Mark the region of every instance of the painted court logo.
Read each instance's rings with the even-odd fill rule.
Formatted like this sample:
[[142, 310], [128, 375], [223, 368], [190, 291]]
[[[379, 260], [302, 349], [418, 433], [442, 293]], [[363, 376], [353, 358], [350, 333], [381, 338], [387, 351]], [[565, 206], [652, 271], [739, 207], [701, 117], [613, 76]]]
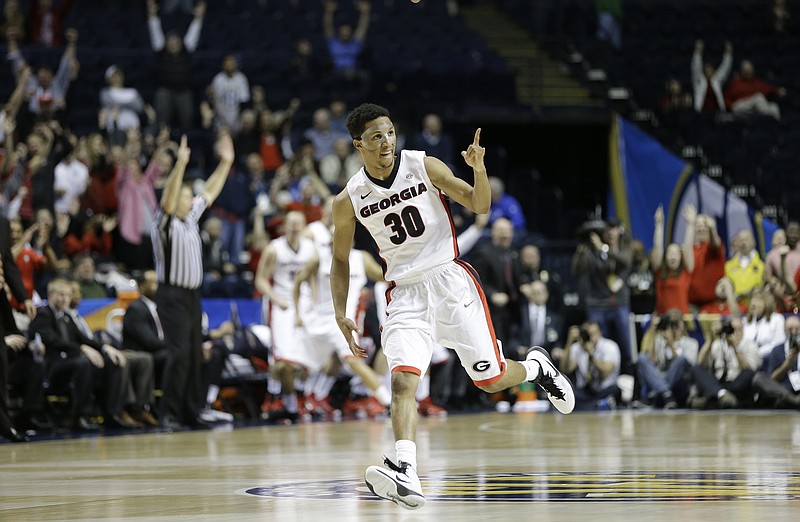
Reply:
[[[649, 501], [794, 500], [800, 500], [800, 473], [766, 472], [757, 473], [719, 472], [669, 472], [557, 473], [504, 473], [480, 475], [470, 474], [434, 474], [420, 477], [428, 502], [528, 502], [551, 501]], [[250, 488], [242, 493], [261, 497], [333, 500], [381, 500], [369, 491], [362, 479], [300, 482]]]

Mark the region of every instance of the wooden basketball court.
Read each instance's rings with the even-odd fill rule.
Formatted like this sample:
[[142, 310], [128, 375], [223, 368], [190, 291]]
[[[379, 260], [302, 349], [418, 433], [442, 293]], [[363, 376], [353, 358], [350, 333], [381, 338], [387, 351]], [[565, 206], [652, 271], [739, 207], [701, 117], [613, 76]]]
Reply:
[[619, 412], [564, 415], [549, 413], [455, 415], [445, 419], [420, 419], [418, 440], [419, 471], [429, 504], [414, 512], [372, 497], [361, 479], [366, 466], [380, 463], [382, 453], [394, 452], [390, 420], [246, 427], [222, 431], [123, 435], [0, 445], [0, 521], [102, 520], [281, 521], [381, 520], [400, 521], [425, 520], [645, 521], [790, 520], [800, 516], [800, 416], [795, 412]]

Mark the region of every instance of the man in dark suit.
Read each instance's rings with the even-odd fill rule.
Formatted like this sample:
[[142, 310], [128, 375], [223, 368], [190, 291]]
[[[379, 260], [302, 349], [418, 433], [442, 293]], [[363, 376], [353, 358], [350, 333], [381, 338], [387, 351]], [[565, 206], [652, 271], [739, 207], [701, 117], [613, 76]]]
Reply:
[[150, 353], [153, 357], [157, 383], [159, 383], [168, 357], [168, 346], [165, 340], [163, 327], [156, 306], [155, 299], [158, 286], [157, 274], [153, 269], [144, 272], [138, 282], [140, 293], [140, 298], [130, 303], [127, 309], [123, 320], [122, 337], [122, 345], [127, 350], [140, 351]]
[[512, 249], [514, 230], [512, 223], [503, 217], [493, 223], [491, 231], [491, 243], [482, 248], [474, 259], [473, 265], [479, 275], [488, 303], [496, 337], [503, 342], [503, 350], [506, 357], [515, 360], [524, 360], [524, 355], [520, 358], [515, 346], [509, 342], [512, 326], [519, 325], [519, 305], [520, 267], [518, 253]]
[[72, 428], [79, 431], [95, 431], [98, 426], [90, 422], [88, 418], [92, 411], [91, 396], [94, 382], [101, 392], [96, 395], [104, 399], [104, 409], [109, 418], [109, 423], [125, 426], [116, 416], [122, 411], [124, 396], [124, 378], [122, 366], [125, 362], [124, 354], [109, 345], [102, 344], [84, 334], [71, 317], [68, 308], [73, 294], [69, 281], [56, 278], [48, 284], [48, 305], [40, 308], [30, 327], [29, 336], [39, 334], [45, 347], [45, 356], [51, 388], [69, 388], [71, 397]]
[[526, 244], [520, 248], [521, 280], [522, 284], [529, 283], [533, 281], [539, 280], [545, 283], [549, 295], [548, 304], [548, 308], [555, 312], [560, 312], [562, 303], [561, 279], [558, 273], [544, 269], [541, 265], [541, 251], [535, 244]]
[[[154, 364], [153, 357], [145, 352], [123, 350], [118, 352], [125, 361], [116, 363], [122, 370], [122, 404], [114, 403], [106, 405], [113, 422], [124, 428], [138, 428], [144, 425], [157, 426], [157, 421], [145, 410], [154, 400]], [[84, 335], [106, 349], [111, 348], [122, 349], [117, 339], [96, 334], [91, 328], [85, 318], [78, 313], [78, 307], [82, 299], [82, 292], [81, 285], [76, 281], [70, 281], [72, 294], [69, 308], [67, 312]]]
[[563, 317], [548, 307], [549, 292], [545, 283], [541, 281], [534, 281], [521, 285], [520, 290], [524, 298], [520, 305], [520, 328], [514, 338], [523, 358], [532, 346], [541, 346], [550, 353], [555, 348], [563, 346], [563, 337], [564, 322]]

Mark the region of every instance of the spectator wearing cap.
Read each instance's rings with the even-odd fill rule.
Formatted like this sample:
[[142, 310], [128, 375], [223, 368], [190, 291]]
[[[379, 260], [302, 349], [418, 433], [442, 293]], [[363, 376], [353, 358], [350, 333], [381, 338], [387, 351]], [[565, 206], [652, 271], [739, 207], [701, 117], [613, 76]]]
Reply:
[[617, 342], [621, 352], [623, 373], [631, 371], [630, 364], [632, 357], [630, 331], [630, 290], [625, 283], [631, 269], [632, 261], [632, 252], [626, 241], [623, 241], [621, 225], [616, 220], [609, 220], [601, 233], [591, 231], [587, 241], [580, 242], [572, 259], [572, 272], [578, 279], [578, 284], [589, 321], [597, 323], [603, 331], [603, 336]]
[[99, 120], [102, 127], [106, 131], [110, 145], [125, 145], [127, 130], [140, 128], [140, 115], [144, 110], [144, 100], [137, 89], [124, 86], [124, 74], [121, 68], [115, 65], [110, 65], [105, 72], [105, 78], [108, 85], [100, 91], [100, 111]]

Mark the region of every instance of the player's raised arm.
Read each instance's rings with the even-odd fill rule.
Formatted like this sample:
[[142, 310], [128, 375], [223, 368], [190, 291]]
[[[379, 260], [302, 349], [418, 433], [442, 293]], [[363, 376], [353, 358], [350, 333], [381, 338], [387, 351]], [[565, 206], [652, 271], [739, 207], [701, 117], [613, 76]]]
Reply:
[[485, 149], [479, 144], [481, 129], [476, 130], [473, 142], [467, 149], [461, 153], [466, 163], [473, 169], [474, 177], [474, 182], [472, 186], [455, 176], [445, 163], [434, 157], [425, 157], [425, 163], [426, 170], [433, 184], [444, 192], [452, 199], [475, 213], [482, 214], [488, 213], [491, 205], [491, 191], [484, 162]]
[[342, 190], [334, 200], [332, 213], [334, 225], [330, 281], [332, 297], [337, 324], [345, 337], [353, 354], [358, 357], [366, 357], [366, 352], [355, 341], [353, 333], [361, 333], [352, 319], [346, 317], [346, 306], [348, 295], [350, 275], [349, 256], [355, 232], [355, 212], [346, 190]]
[[171, 215], [175, 213], [177, 208], [185, 171], [191, 155], [191, 150], [189, 149], [186, 135], [182, 135], [175, 163], [172, 170], [167, 179], [163, 190], [160, 204], [166, 214]]

